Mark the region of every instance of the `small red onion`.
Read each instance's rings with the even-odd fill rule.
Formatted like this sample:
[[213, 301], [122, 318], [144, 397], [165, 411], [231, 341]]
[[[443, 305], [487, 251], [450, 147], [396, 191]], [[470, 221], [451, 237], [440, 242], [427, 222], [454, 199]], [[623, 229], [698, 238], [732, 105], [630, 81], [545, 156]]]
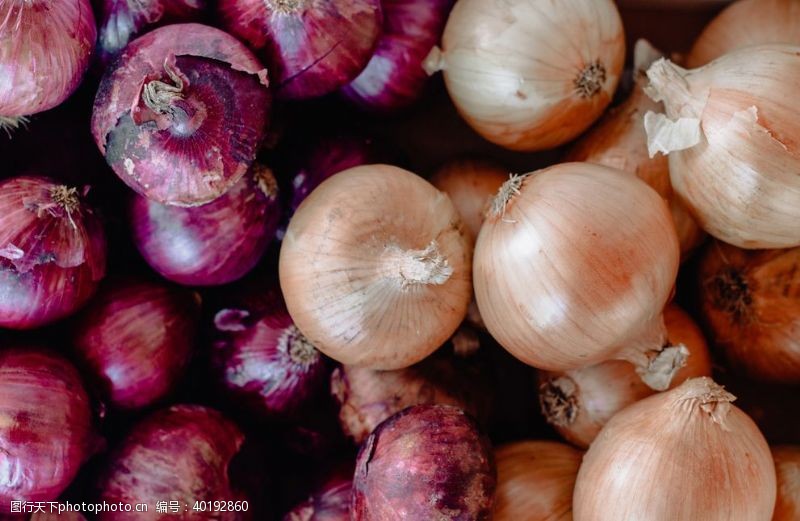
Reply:
[[196, 206], [209, 202], [223, 194], [245, 175], [265, 134], [270, 104], [266, 72], [256, 58], [236, 39], [217, 29], [198, 24], [175, 24], [156, 29], [129, 44], [103, 78], [96, 96], [92, 118], [92, 130], [96, 143], [117, 175], [128, 185], [142, 195], [161, 203], [182, 206]]
[[256, 162], [248, 174], [223, 195], [210, 203], [199, 207], [185, 208], [161, 204], [137, 195], [132, 196], [129, 211], [129, 217], [134, 243], [148, 264], [165, 278], [184, 285], [205, 286], [225, 284], [241, 278], [257, 264], [274, 237], [281, 214], [276, 182], [271, 170]]
[[180, 377], [191, 355], [199, 320], [199, 296], [190, 291], [157, 283], [132, 280], [124, 280], [105, 283], [97, 296], [83, 312], [76, 325], [72, 340], [77, 356], [106, 403], [116, 408], [133, 409], [148, 406], [162, 398], [171, 391]]
[[11, 501], [54, 501], [76, 476], [81, 466], [95, 450], [99, 439], [94, 435], [91, 406], [77, 370], [63, 357], [43, 349], [17, 347], [0, 350], [0, 513], [10, 513]]
[[479, 432], [475, 423], [460, 408], [444, 405], [422, 405], [409, 408], [393, 416], [381, 424], [369, 437], [359, 452], [354, 479], [351, 517], [352, 521], [372, 521], [396, 519], [434, 520], [490, 520], [496, 484], [496, 471], [491, 447], [487, 438]]
[[[204, 511], [194, 511], [195, 502], [245, 501], [239, 492], [232, 490], [228, 473], [229, 465], [243, 444], [244, 436], [234, 424], [215, 410], [196, 405], [176, 405], [151, 415], [134, 427], [107, 462], [99, 483], [99, 500], [111, 503], [149, 503], [150, 510], [146, 517], [149, 521], [165, 521], [179, 519], [227, 521], [240, 521], [247, 512], [229, 510], [221, 511], [206, 507]], [[142, 519], [141, 513], [105, 512], [97, 515], [99, 521], [134, 521]], [[157, 501], [178, 501], [181, 509], [180, 514], [154, 512]]]
[[384, 15], [383, 32], [373, 55], [366, 67], [356, 79], [342, 89], [344, 96], [362, 108], [377, 112], [389, 112], [409, 106], [420, 97], [428, 77], [421, 64], [434, 46], [438, 44], [454, 0], [382, 0]]
[[325, 95], [349, 83], [364, 69], [372, 54], [381, 30], [382, 17], [380, 0], [220, 0], [219, 7], [223, 27], [247, 43], [263, 57], [268, 66], [279, 96], [290, 99], [306, 99]]
[[350, 521], [350, 505], [352, 489], [352, 471], [347, 476], [340, 472], [332, 475], [303, 502], [296, 506], [284, 516], [283, 521]]
[[101, 223], [91, 209], [83, 203], [76, 189], [57, 184], [47, 178], [31, 176], [21, 176], [0, 181], [0, 326], [15, 329], [29, 329], [47, 324], [73, 313], [93, 295], [100, 280], [105, 275], [106, 261], [106, 243]]

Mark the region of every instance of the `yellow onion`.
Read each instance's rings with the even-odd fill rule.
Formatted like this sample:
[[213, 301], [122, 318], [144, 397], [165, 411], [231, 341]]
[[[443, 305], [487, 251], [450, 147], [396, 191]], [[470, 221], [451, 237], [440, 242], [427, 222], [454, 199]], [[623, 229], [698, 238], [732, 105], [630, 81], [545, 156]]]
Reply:
[[792, 446], [786, 445], [773, 447], [772, 451], [776, 468], [778, 489], [776, 506], [772, 521], [797, 521], [800, 517], [800, 446]]

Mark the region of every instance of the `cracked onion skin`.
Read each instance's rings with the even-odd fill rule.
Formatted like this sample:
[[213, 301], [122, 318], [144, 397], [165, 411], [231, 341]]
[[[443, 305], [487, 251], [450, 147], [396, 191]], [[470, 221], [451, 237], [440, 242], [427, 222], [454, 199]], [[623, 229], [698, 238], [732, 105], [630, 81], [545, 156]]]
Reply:
[[420, 405], [401, 411], [380, 424], [361, 447], [357, 460], [353, 484], [351, 519], [355, 521], [387, 521], [399, 519], [420, 520], [463, 520], [488, 521], [491, 517], [496, 485], [496, 469], [492, 450], [488, 439], [480, 433], [474, 421], [459, 408], [446, 405]]
[[116, 174], [129, 186], [143, 196], [160, 203], [181, 206], [198, 206], [212, 201], [233, 187], [247, 172], [265, 135], [270, 106], [266, 71], [249, 50], [233, 37], [217, 29], [199, 24], [189, 23], [170, 25], [156, 29], [130, 43], [104, 75], [95, 99], [91, 125], [95, 142]]
[[74, 313], [93, 295], [106, 270], [106, 243], [102, 225], [97, 215], [83, 200], [76, 189], [66, 187], [44, 177], [21, 176], [0, 181], [0, 327], [15, 329], [30, 329], [48, 324]]
[[299, 100], [317, 97], [333, 92], [351, 81], [364, 69], [373, 53], [382, 25], [382, 12], [379, 0], [219, 0], [218, 10], [222, 27], [254, 49], [269, 67], [271, 80], [278, 97]]

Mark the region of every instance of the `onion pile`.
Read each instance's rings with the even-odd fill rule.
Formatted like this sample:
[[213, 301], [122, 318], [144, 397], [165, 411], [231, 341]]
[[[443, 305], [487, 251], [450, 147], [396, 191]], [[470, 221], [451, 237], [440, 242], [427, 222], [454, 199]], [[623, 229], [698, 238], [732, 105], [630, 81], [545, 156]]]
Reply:
[[800, 446], [779, 446], [772, 449], [777, 475], [777, 498], [775, 510], [772, 521], [790, 521], [800, 518]]

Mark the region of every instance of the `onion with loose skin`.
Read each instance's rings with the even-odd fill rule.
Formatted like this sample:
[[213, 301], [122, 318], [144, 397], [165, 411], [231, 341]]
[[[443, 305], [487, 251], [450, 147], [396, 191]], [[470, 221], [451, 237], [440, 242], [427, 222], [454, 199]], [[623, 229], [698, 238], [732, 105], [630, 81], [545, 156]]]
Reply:
[[674, 361], [680, 350], [663, 348], [666, 333], [661, 314], [675, 283], [679, 260], [679, 246], [670, 213], [663, 199], [650, 187], [629, 173], [587, 163], [565, 163], [523, 176], [514, 176], [502, 187], [481, 230], [474, 255], [474, 279], [477, 304], [489, 332], [509, 352], [527, 364], [550, 371], [563, 371], [618, 358], [632, 362], [644, 381], [654, 389], [666, 389], [677, 367]]
[[170, 25], [153, 30], [128, 45], [104, 76], [95, 99], [91, 125], [95, 142], [116, 174], [129, 186], [142, 195], [160, 203], [181, 206], [198, 206], [212, 201], [234, 186], [247, 172], [265, 135], [270, 103], [266, 71], [248, 49], [233, 37], [215, 28], [192, 23]]
[[715, 241], [709, 247], [701, 261], [698, 274], [701, 290], [702, 314], [709, 331], [711, 343], [721, 349], [733, 366], [758, 379], [789, 384], [800, 384], [800, 249], [749, 251]]
[[423, 179], [403, 169], [386, 165], [366, 165], [341, 172], [322, 183], [302, 204], [292, 218], [281, 248], [279, 268], [281, 286], [289, 312], [301, 332], [322, 352], [344, 364], [387, 370], [407, 367], [425, 358], [451, 336], [465, 316], [471, 293], [471, 243], [450, 199]]
[[510, 149], [528, 151], [547, 149], [566, 143], [583, 132], [601, 115], [612, 99], [623, 67], [625, 44], [622, 23], [613, 0], [461, 0], [453, 7], [443, 35], [442, 49], [434, 48], [424, 64], [428, 73], [442, 69], [447, 89], [460, 114], [483, 138]]
[[793, 446], [785, 445], [771, 448], [775, 463], [777, 476], [777, 498], [775, 510], [772, 521], [794, 521], [800, 518], [800, 446]]
[[800, 132], [800, 107], [793, 103], [795, 78], [800, 75], [800, 47], [785, 45], [771, 45], [744, 48], [726, 55], [700, 69], [686, 70], [664, 59], [655, 62], [646, 72], [651, 82], [646, 91], [655, 101], [663, 101], [666, 114], [646, 113], [645, 120], [650, 154], [668, 153], [672, 185], [703, 228], [712, 235], [728, 243], [745, 248], [786, 248], [800, 245], [800, 177], [795, 174], [800, 168], [800, 142], [795, 138]]
[[308, 99], [331, 93], [350, 82], [364, 69], [371, 57], [381, 31], [382, 19], [380, 0], [220, 0], [218, 8], [222, 27], [245, 42], [261, 56], [269, 68], [278, 96], [290, 99]]
[[352, 472], [348, 476], [334, 474], [312, 493], [308, 499], [296, 506], [283, 517], [283, 521], [350, 521], [350, 504], [352, 492]]
[[[602, 428], [615, 414], [629, 405], [653, 394], [655, 391], [642, 382], [633, 365], [626, 361], [610, 360], [599, 364], [558, 373], [539, 372], [539, 399], [543, 415], [566, 440], [582, 448], [588, 447]], [[669, 388], [675, 387], [687, 379], [702, 376], [711, 376], [712, 370], [711, 359], [703, 334], [688, 314], [673, 304], [669, 304], [664, 311], [664, 318], [667, 331], [667, 345], [686, 347], [685, 358], [681, 357], [682, 366], [674, 375]]]
[[689, 379], [675, 389], [646, 398], [621, 411], [607, 423], [584, 457], [576, 482], [573, 501], [573, 514], [575, 521], [646, 519], [652, 521], [696, 520], [701, 521], [768, 521], [772, 515], [776, 499], [776, 482], [775, 469], [768, 445], [757, 427], [749, 417], [731, 403], [736, 398], [708, 377]]
[[495, 451], [498, 478], [495, 505], [492, 520], [497, 521], [572, 521], [572, 495], [583, 453], [565, 444], [548, 441], [520, 441], [498, 447]]
[[0, 326], [15, 329], [29, 329], [45, 325], [67, 316], [78, 310], [94, 293], [106, 270], [106, 245], [104, 232], [100, 220], [79, 194], [77, 189], [58, 184], [46, 178], [33, 176], [21, 176], [0, 181], [0, 279]]

